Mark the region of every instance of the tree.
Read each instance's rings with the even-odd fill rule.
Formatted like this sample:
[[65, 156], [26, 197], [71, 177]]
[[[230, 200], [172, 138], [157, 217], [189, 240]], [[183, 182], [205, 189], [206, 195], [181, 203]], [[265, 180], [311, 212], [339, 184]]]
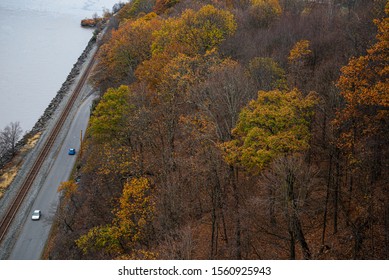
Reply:
[[75, 194], [76, 194], [78, 190], [78, 186], [76, 182], [74, 181], [64, 181], [66, 182], [62, 182], [58, 188], [58, 192], [61, 192], [63, 197], [67, 204], [70, 200], [72, 202], [74, 207], [77, 208], [78, 206], [75, 200], [74, 201]]
[[285, 72], [272, 58], [260, 57], [255, 57], [250, 61], [248, 66], [248, 70], [256, 85], [257, 90], [269, 91], [271, 90], [278, 89], [282, 90], [287, 88]]
[[117, 89], [109, 89], [103, 96], [93, 113], [90, 121], [90, 125], [89, 130], [91, 134], [96, 140], [111, 141], [120, 139], [123, 135], [124, 129], [125, 128], [124, 123], [126, 122], [125, 117], [126, 113], [132, 108], [128, 103], [127, 99], [130, 92], [128, 86], [122, 86]]
[[164, 13], [178, 3], [179, 3], [179, 0], [156, 0], [156, 4], [154, 6], [153, 10], [158, 14], [162, 14]]
[[221, 147], [226, 151], [226, 161], [250, 171], [259, 172], [265, 167], [277, 156], [283, 154], [289, 154], [301, 151], [308, 148], [310, 139], [309, 126], [310, 120], [313, 114], [313, 108], [316, 99], [313, 94], [303, 97], [301, 93], [296, 89], [289, 92], [284, 92], [277, 90], [267, 92], [259, 91], [257, 99], [250, 102], [248, 106], [243, 109], [239, 115], [239, 119], [237, 124], [233, 131], [233, 140], [222, 144]]
[[304, 9], [306, 5], [306, 0], [279, 0], [280, 4], [284, 12], [289, 12], [293, 14], [294, 15], [300, 15], [300, 14]]
[[153, 8], [155, 4], [156, 0], [134, 0], [125, 4], [120, 10], [118, 14], [119, 19], [123, 22], [124, 21], [128, 19], [133, 19], [139, 16], [152, 12]]
[[[389, 52], [389, 2], [385, 7], [386, 17], [380, 20], [375, 20], [378, 30], [375, 44], [367, 50], [367, 54], [359, 57], [350, 59], [349, 63], [341, 69], [341, 75], [337, 84], [346, 105], [338, 111], [334, 121], [338, 138], [337, 144], [346, 160], [346, 171], [348, 175], [348, 206], [346, 218], [352, 229], [354, 244], [353, 257], [358, 259], [361, 255], [360, 250], [365, 239], [367, 230], [375, 227], [377, 222], [373, 218], [377, 205], [387, 205], [389, 198], [388, 190], [381, 184], [387, 180], [387, 172], [383, 172], [388, 165], [389, 113], [389, 83], [388, 78], [389, 68], [388, 64]], [[375, 252], [375, 238], [385, 239], [379, 234], [371, 234], [370, 238], [372, 245], [369, 250]], [[389, 233], [389, 226], [385, 223], [385, 234]], [[385, 213], [387, 218], [387, 207], [381, 206], [386, 208]], [[389, 246], [386, 235], [386, 246]], [[351, 207], [356, 203], [358, 207]]]
[[[351, 149], [358, 140], [365, 138], [380, 137], [383, 145], [388, 132], [389, 102], [389, 83], [387, 77], [389, 67], [387, 63], [389, 56], [389, 17], [383, 19], [374, 21], [378, 28], [377, 41], [371, 48], [367, 50], [367, 55], [351, 59], [348, 64], [341, 69], [342, 74], [337, 84], [346, 103], [345, 108], [339, 111], [335, 124], [336, 123], [340, 129], [341, 133], [340, 137], [343, 148]], [[387, 4], [385, 11], [389, 15], [389, 4]]]
[[22, 130], [19, 122], [11, 122], [10, 124], [5, 127], [3, 131], [0, 131], [0, 143], [1, 143], [0, 147], [1, 147], [4, 153], [8, 151], [13, 155], [16, 153], [16, 145], [23, 131]]
[[[259, 173], [266, 167], [276, 158], [283, 155], [287, 156], [304, 150], [308, 148], [310, 135], [309, 130], [310, 119], [313, 114], [313, 107], [316, 101], [314, 95], [309, 95], [304, 98], [300, 92], [296, 90], [288, 92], [282, 92], [278, 90], [267, 92], [259, 91], [257, 100], [250, 101], [248, 106], [243, 109], [239, 115], [239, 119], [237, 124], [233, 131], [234, 140], [221, 144], [221, 148], [225, 151], [225, 158], [228, 163], [234, 166], [242, 168], [247, 171], [255, 173]], [[287, 206], [287, 213], [292, 213], [292, 215], [287, 214], [288, 222], [288, 231], [290, 235], [291, 245], [294, 249], [294, 237], [299, 241], [306, 259], [311, 258], [311, 254], [303, 233], [301, 222], [297, 214], [296, 204], [294, 195], [295, 181], [295, 175], [288, 166], [287, 168], [286, 186], [284, 189], [284, 195], [288, 201]], [[294, 257], [293, 253], [290, 257]]]
[[[338, 113], [334, 123], [338, 129], [339, 137], [338, 145], [350, 156], [350, 160], [355, 163], [361, 162], [361, 158], [370, 154], [370, 158], [374, 163], [371, 167], [371, 174], [370, 178], [374, 181], [377, 180], [381, 173], [383, 161], [382, 150], [388, 143], [389, 101], [389, 83], [387, 77], [389, 67], [387, 63], [389, 56], [388, 48], [389, 44], [389, 18], [385, 17], [383, 20], [374, 20], [378, 28], [377, 38], [377, 42], [368, 50], [366, 55], [351, 59], [348, 64], [341, 69], [341, 75], [337, 85], [346, 104]], [[389, 13], [389, 5], [387, 3], [385, 11], [388, 16]]]
[[281, 14], [282, 10], [278, 0], [250, 0], [251, 4], [249, 12], [251, 19], [253, 25], [260, 27], [267, 27]]
[[104, 44], [100, 48], [98, 56], [98, 63], [93, 73], [92, 78], [95, 86], [100, 88], [103, 92], [110, 87], [118, 87], [123, 84], [129, 84], [135, 80], [134, 72], [136, 68], [141, 62], [150, 58], [151, 54], [150, 48], [152, 40], [152, 33], [160, 27], [160, 20], [154, 12], [136, 20], [129, 20], [120, 26], [118, 30], [112, 32], [111, 38]]
[[[201, 117], [208, 127], [213, 127], [202, 134], [211, 133], [215, 133], [208, 139], [213, 143], [218, 143], [231, 140], [231, 131], [236, 124], [240, 109], [255, 95], [255, 91], [247, 74], [239, 63], [230, 59], [224, 59], [215, 64], [210, 67], [208, 77], [192, 90], [191, 98], [201, 111]], [[229, 183], [232, 188], [234, 203], [233, 207], [235, 210], [233, 214], [235, 232], [234, 235], [234, 241], [235, 245], [232, 249], [234, 258], [239, 259], [242, 257], [241, 252], [241, 232], [239, 206], [239, 191], [236, 187], [233, 168], [227, 168], [226, 172]], [[223, 204], [221, 201], [226, 200], [227, 194], [222, 192], [221, 179], [216, 177], [212, 190], [213, 222], [212, 240], [215, 240], [214, 225], [221, 219], [225, 228]], [[210, 166], [211, 170], [215, 170], [215, 176], [219, 176], [215, 166]], [[211, 151], [215, 148], [213, 144], [208, 154], [219, 154]], [[213, 165], [218, 165], [214, 161]]]
[[152, 198], [152, 190], [150, 180], [146, 178], [134, 178], [128, 180], [124, 186], [122, 194], [119, 200], [119, 206], [115, 213], [115, 217], [111, 224], [95, 227], [89, 230], [88, 233], [80, 237], [76, 242], [77, 246], [83, 251], [84, 255], [88, 255], [91, 252], [100, 252], [100, 256], [108, 256], [112, 258], [145, 259], [154, 259], [154, 255], [145, 250], [147, 243], [145, 243], [150, 232], [150, 228], [154, 213], [154, 204]]
[[191, 90], [192, 92], [190, 97], [199, 108], [202, 114], [208, 121], [212, 123], [216, 130], [215, 141], [220, 142], [231, 140], [231, 130], [235, 127], [241, 108], [247, 104], [255, 95], [255, 90], [247, 74], [242, 66], [236, 61], [229, 59], [218, 59], [214, 63], [209, 69], [207, 77]]
[[205, 54], [206, 52], [218, 47], [226, 38], [234, 33], [236, 29], [236, 23], [232, 14], [228, 11], [218, 9], [210, 5], [206, 5], [196, 12], [189, 9], [184, 12], [180, 18], [175, 18], [166, 20], [160, 30], [154, 33], [154, 39], [152, 47], [153, 54], [166, 52], [173, 56], [180, 52], [188, 55], [199, 54]]
[[[303, 229], [303, 222], [309, 220], [313, 221], [316, 215], [316, 211], [320, 205], [316, 190], [318, 186], [318, 170], [307, 164], [302, 153], [301, 155], [294, 154], [289, 156], [282, 155], [276, 158], [264, 172], [259, 176], [259, 187], [268, 193], [266, 196], [261, 195], [261, 201], [264, 201], [260, 209], [254, 207], [255, 211], [262, 211], [265, 217], [261, 219], [254, 217], [252, 218], [257, 220], [259, 230], [264, 228], [268, 229], [256, 234], [263, 234], [263, 232], [279, 237], [283, 240], [282, 232], [287, 228], [287, 232], [289, 236], [289, 259], [296, 259], [296, 241], [300, 242], [302, 249], [304, 258], [309, 259], [311, 256], [311, 250], [308, 246]], [[312, 228], [312, 223], [305, 223], [310, 224]]]
[[306, 40], [297, 41], [290, 51], [288, 58], [290, 68], [290, 72], [291, 82], [293, 86], [303, 90], [306, 88], [307, 81], [309, 77], [310, 72], [310, 62], [312, 55], [312, 51], [310, 47], [310, 41]]

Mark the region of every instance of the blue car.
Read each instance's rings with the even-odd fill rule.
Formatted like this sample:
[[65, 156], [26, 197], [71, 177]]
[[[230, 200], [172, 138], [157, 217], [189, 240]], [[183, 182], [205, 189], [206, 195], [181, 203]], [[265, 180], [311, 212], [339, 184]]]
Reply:
[[68, 155], [75, 155], [76, 152], [74, 148], [70, 148], [68, 152]]

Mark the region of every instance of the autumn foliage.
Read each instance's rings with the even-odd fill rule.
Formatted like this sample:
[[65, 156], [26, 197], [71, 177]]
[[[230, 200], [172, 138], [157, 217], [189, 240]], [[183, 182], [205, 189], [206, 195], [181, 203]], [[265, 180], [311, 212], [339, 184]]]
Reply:
[[80, 237], [76, 242], [77, 246], [86, 254], [91, 251], [104, 257], [117, 258], [146, 259], [153, 259], [153, 254], [142, 249], [142, 244], [146, 236], [147, 228], [152, 220], [153, 214], [153, 203], [151, 197], [150, 183], [148, 179], [144, 178], [135, 178], [130, 180], [124, 186], [122, 195], [119, 200], [119, 207], [115, 212], [115, 217], [112, 224], [103, 226], [95, 227], [89, 230], [87, 234]]
[[282, 92], [277, 90], [266, 92], [260, 91], [256, 100], [251, 100], [247, 107], [242, 109], [236, 126], [232, 131], [234, 138], [232, 141], [223, 143], [222, 146], [226, 151], [226, 160], [231, 164], [236, 164], [244, 168], [258, 172], [262, 170], [276, 157], [283, 154], [287, 155], [303, 151], [309, 147], [309, 140], [310, 136], [309, 127], [315, 103], [315, 99], [312, 95], [304, 98], [298, 90], [294, 90], [290, 92]]
[[57, 214], [57, 226], [48, 255], [55, 259], [383, 259], [389, 258], [388, 121], [388, 22], [386, 1], [277, 1], [273, 0], [233, 1], [165, 1], [137, 0], [126, 4], [117, 16], [118, 27], [103, 38], [92, 80], [94, 85], [101, 93], [99, 101], [93, 109], [82, 155], [78, 160], [74, 171], [77, 182], [69, 181], [61, 184], [62, 202]]
[[[372, 47], [368, 49], [366, 55], [351, 59], [348, 64], [341, 69], [341, 75], [337, 84], [346, 103], [345, 108], [339, 111], [336, 122], [340, 129], [341, 133], [341, 142], [345, 148], [352, 148], [356, 141], [376, 136], [381, 137], [386, 135], [388, 127], [389, 91], [389, 83], [388, 79], [389, 67], [388, 63], [389, 51], [389, 18], [386, 17], [381, 20], [375, 20], [378, 28], [377, 41]], [[385, 11], [389, 17], [389, 3]]]

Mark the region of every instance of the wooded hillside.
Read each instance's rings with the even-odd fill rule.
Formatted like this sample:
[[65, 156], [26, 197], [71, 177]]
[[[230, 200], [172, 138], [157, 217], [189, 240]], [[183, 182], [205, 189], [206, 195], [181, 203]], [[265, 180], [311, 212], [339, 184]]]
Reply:
[[101, 98], [94, 108], [82, 153], [79, 157], [75, 177], [61, 185], [62, 198], [48, 258], [61, 259], [389, 259], [389, 253], [389, 114], [388, 52], [389, 6], [386, 0], [342, 0], [320, 1], [290, 0], [230, 0], [222, 1], [156, 0], [133, 0], [122, 8], [110, 22], [112, 30], [103, 40], [92, 80], [101, 93]]

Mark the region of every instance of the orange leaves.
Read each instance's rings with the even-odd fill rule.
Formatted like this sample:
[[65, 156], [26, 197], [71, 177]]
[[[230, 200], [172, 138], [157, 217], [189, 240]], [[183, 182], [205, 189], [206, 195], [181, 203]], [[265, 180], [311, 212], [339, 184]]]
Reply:
[[340, 131], [340, 140], [338, 144], [342, 147], [347, 148], [355, 147], [356, 142], [364, 138], [374, 136], [383, 137], [387, 130], [389, 103], [389, 81], [388, 77], [389, 71], [388, 61], [389, 57], [389, 20], [387, 16], [385, 19], [375, 21], [378, 27], [377, 42], [367, 51], [367, 55], [351, 59], [348, 64], [341, 69], [342, 74], [338, 81], [337, 85], [346, 102], [345, 108], [339, 111], [336, 119], [334, 123]]
[[176, 57], [204, 55], [216, 49], [226, 38], [234, 33], [236, 29], [236, 23], [233, 16], [230, 12], [218, 9], [210, 5], [206, 5], [198, 11], [188, 10], [184, 11], [180, 17], [162, 20], [154, 12], [136, 20], [129, 20], [123, 23], [117, 31], [113, 31], [111, 39], [101, 47], [98, 59], [98, 64], [92, 78], [97, 87], [101, 87], [103, 91], [110, 87], [117, 87], [123, 84], [129, 84], [135, 81], [135, 71], [137, 79], [147, 82], [151, 89], [163, 79], [161, 72], [170, 61]]
[[217, 53], [213, 51], [210, 51], [203, 55], [193, 55], [191, 56], [180, 53], [173, 57], [169, 57], [166, 53], [161, 53], [154, 55], [152, 59], [141, 64], [137, 69], [136, 74], [138, 79], [147, 83], [149, 88], [156, 91], [160, 97], [163, 96], [170, 98], [174, 96], [185, 96], [193, 85], [201, 80], [208, 72], [210, 67], [220, 62]]
[[160, 19], [154, 14], [150, 14], [133, 21], [130, 20], [121, 25], [119, 29], [112, 32], [112, 36], [110, 40], [100, 48], [98, 59], [98, 64], [92, 78], [96, 86], [104, 88], [103, 90], [109, 87], [114, 87], [129, 83], [134, 81], [134, 72], [139, 63], [150, 58], [151, 54], [150, 46], [152, 41], [152, 33], [160, 27]]

